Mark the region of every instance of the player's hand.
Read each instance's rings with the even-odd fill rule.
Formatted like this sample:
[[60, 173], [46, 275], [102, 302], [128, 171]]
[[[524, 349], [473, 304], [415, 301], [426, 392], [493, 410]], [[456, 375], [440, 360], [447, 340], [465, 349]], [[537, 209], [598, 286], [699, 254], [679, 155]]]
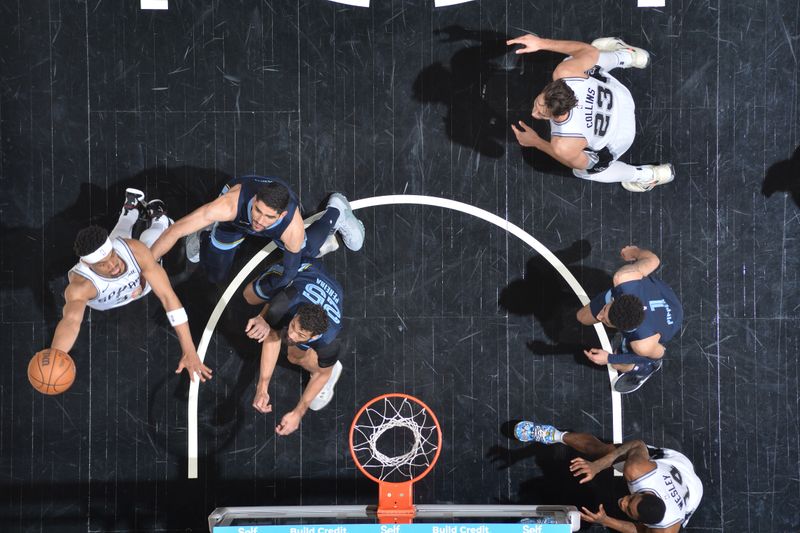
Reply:
[[190, 380], [194, 381], [198, 378], [203, 382], [212, 378], [212, 369], [203, 364], [196, 352], [192, 352], [183, 354], [175, 373], [178, 374], [185, 369], [189, 375]]
[[608, 364], [608, 360], [609, 352], [602, 349], [596, 348], [592, 348], [588, 350], [583, 350], [586, 357], [594, 363], [600, 365], [604, 365]]
[[508, 40], [506, 44], [510, 46], [517, 45], [522, 45], [523, 47], [514, 51], [517, 54], [531, 53], [543, 49], [543, 39], [533, 34], [528, 34], [512, 39]]
[[621, 251], [621, 255], [622, 259], [628, 262], [637, 260], [640, 250], [638, 246], [633, 245], [629, 245], [624, 247]]
[[135, 289], [134, 290], [131, 295], [131, 299], [135, 299], [139, 297], [143, 292], [146, 285], [146, 282], [143, 277], [139, 276], [139, 286]]
[[299, 427], [302, 416], [298, 414], [294, 411], [290, 411], [283, 416], [280, 423], [276, 428], [276, 433], [283, 436], [291, 434]]
[[262, 316], [258, 315], [250, 319], [249, 319], [245, 330], [248, 337], [256, 340], [260, 343], [263, 342], [270, 331], [270, 327], [266, 322]]
[[606, 519], [607, 519], [607, 515], [602, 504], [600, 504], [598, 511], [594, 513], [590, 511], [585, 507], [581, 507], [581, 519], [587, 522], [592, 523], [597, 523], [603, 525]]
[[574, 477], [585, 476], [579, 481], [580, 485], [591, 481], [600, 470], [596, 464], [583, 458], [576, 458], [572, 460], [569, 468]]
[[252, 406], [258, 411], [265, 414], [272, 411], [272, 406], [270, 403], [270, 398], [268, 392], [264, 391], [260, 391], [257, 389]]
[[529, 126], [524, 121], [519, 121], [519, 129], [513, 123], [511, 127], [519, 144], [525, 147], [537, 147], [542, 141], [541, 137]]

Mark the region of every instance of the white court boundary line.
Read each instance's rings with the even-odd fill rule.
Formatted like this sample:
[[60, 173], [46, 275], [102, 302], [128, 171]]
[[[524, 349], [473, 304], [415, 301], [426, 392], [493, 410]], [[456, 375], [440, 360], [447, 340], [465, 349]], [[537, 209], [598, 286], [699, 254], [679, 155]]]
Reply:
[[[351, 202], [352, 209], [356, 210], [364, 208], [391, 205], [424, 205], [453, 210], [479, 218], [500, 228], [515, 236], [531, 247], [551, 264], [568, 284], [583, 305], [589, 303], [590, 299], [577, 280], [561, 261], [546, 247], [524, 230], [512, 223], [480, 208], [464, 203], [442, 198], [418, 195], [386, 195], [356, 200]], [[203, 362], [212, 336], [223, 311], [244, 281], [252, 272], [276, 247], [274, 242], [270, 242], [253, 256], [229, 284], [210, 316], [197, 349], [198, 355]], [[197, 418], [199, 384], [198, 380], [190, 382], [188, 406], [188, 463], [187, 478], [194, 479], [198, 478], [198, 427]], [[622, 418], [621, 395], [612, 390], [612, 420], [613, 442], [622, 443]], [[598, 323], [594, 327], [603, 349], [612, 353], [610, 342], [602, 324]], [[318, 213], [304, 220], [306, 227], [320, 217], [323, 213]], [[611, 382], [617, 376], [617, 372], [609, 364], [608, 371]]]

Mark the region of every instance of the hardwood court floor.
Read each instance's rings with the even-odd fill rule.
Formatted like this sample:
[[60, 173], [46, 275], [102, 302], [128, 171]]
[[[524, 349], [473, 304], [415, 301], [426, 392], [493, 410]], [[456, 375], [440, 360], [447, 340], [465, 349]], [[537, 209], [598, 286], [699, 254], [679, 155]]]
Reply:
[[[251, 407], [259, 348], [241, 334], [251, 310], [238, 298], [225, 315], [207, 356], [215, 380], [201, 388], [200, 479], [186, 481], [186, 379], [173, 373], [180, 351], [155, 297], [108, 313], [88, 312], [74, 350], [79, 375], [71, 390], [55, 399], [38, 395], [24, 379], [31, 354], [48, 345], [58, 319], [74, 234], [90, 222], [112, 225], [128, 185], [165, 199], [174, 218], [213, 198], [226, 177], [248, 173], [283, 176], [298, 190], [309, 213], [333, 189], [355, 198], [404, 193], [450, 198], [490, 211], [522, 227], [562, 257], [590, 294], [608, 285], [621, 247], [632, 242], [656, 251], [663, 261], [659, 275], [674, 287], [686, 308], [683, 335], [669, 343], [663, 372], [624, 402], [624, 436], [678, 449], [693, 459], [706, 493], [689, 529], [695, 531], [797, 531], [800, 482], [798, 376], [800, 341], [798, 225], [798, 41], [800, 17], [797, 1], [672, 1], [660, 9], [638, 9], [633, 1], [486, 0], [435, 10], [430, 0], [375, 0], [368, 11], [317, 0], [250, 0], [195, 2], [172, 0], [167, 12], [140, 11], [137, 2], [34, 0], [0, 4], [0, 147], [0, 341], [7, 351], [0, 383], [0, 486], [3, 530], [101, 531], [204, 530], [207, 513], [220, 505], [374, 503], [376, 488], [356, 471], [347, 452], [346, 433], [357, 407], [381, 392], [400, 391], [417, 395], [437, 411], [446, 439], [438, 467], [416, 490], [417, 501], [435, 503], [558, 503], [614, 506], [610, 476], [580, 488], [569, 476], [565, 449], [522, 446], [502, 433], [514, 419], [534, 418], [611, 439], [611, 406], [606, 371], [574, 355], [597, 339], [573, 324], [578, 301], [544, 260], [516, 239], [474, 217], [436, 208], [404, 206], [364, 209], [367, 238], [363, 252], [338, 251], [324, 261], [345, 288], [346, 332], [350, 345], [333, 404], [304, 418], [300, 432], [276, 439], [276, 415], [259, 415]], [[611, 185], [579, 181], [536, 153], [519, 149], [507, 124], [528, 117], [530, 102], [559, 58], [551, 53], [521, 58], [507, 53], [503, 40], [526, 32], [585, 41], [613, 34], [653, 52], [650, 68], [619, 73], [636, 98], [639, 133], [627, 160], [673, 162], [676, 182], [640, 196]], [[188, 309], [196, 340], [220, 291], [172, 268], [174, 282]], [[278, 367], [271, 392], [278, 417], [299, 398], [303, 377], [295, 368]], [[255, 253], [251, 242], [239, 256]]]

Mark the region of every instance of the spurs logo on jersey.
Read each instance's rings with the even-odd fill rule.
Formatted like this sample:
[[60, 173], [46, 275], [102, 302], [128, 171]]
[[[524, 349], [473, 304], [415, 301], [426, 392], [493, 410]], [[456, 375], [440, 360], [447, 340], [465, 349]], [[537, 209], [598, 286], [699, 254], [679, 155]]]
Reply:
[[613, 153], [613, 142], [618, 135], [621, 122], [620, 117], [623, 113], [633, 113], [635, 108], [629, 91], [615, 79], [597, 67], [588, 72], [589, 78], [568, 77], [563, 79], [572, 90], [578, 101], [576, 105], [569, 113], [566, 119], [560, 122], [550, 119], [551, 134], [555, 136], [584, 138], [588, 144], [588, 149], [597, 152], [608, 146]]
[[695, 473], [692, 465], [688, 458], [681, 453], [668, 449], [651, 449], [651, 460], [657, 464], [656, 469], [631, 482], [627, 482], [630, 493], [643, 492], [655, 493], [665, 504], [666, 510], [663, 519], [657, 524], [646, 524], [650, 527], [657, 528], [666, 528], [677, 523], [681, 523], [686, 526], [692, 514], [697, 508], [702, 497], [703, 491], [702, 483]]
[[140, 294], [134, 296], [135, 292], [139, 290], [141, 283], [141, 269], [128, 246], [122, 238], [116, 238], [112, 244], [118, 256], [126, 265], [125, 273], [116, 278], [107, 278], [99, 275], [82, 262], [78, 262], [70, 271], [90, 280], [97, 290], [97, 296], [93, 299], [88, 301], [87, 305], [91, 308], [97, 310], [106, 310], [121, 306], [144, 296], [150, 292], [151, 288], [148, 283]]

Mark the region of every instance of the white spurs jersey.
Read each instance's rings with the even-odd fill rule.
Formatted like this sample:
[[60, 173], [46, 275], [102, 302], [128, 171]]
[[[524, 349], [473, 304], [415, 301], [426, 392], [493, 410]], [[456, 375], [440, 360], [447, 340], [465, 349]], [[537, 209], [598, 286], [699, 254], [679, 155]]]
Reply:
[[569, 77], [563, 79], [572, 90], [577, 98], [577, 104], [570, 111], [566, 119], [561, 122], [550, 119], [552, 136], [585, 138], [591, 151], [598, 152], [607, 146], [613, 152], [614, 142], [624, 125], [631, 121], [620, 118], [629, 113], [631, 119], [636, 109], [629, 91], [619, 82], [596, 66], [589, 73], [589, 78]]
[[676, 451], [668, 449], [651, 449], [651, 460], [657, 464], [656, 469], [627, 484], [630, 493], [643, 492], [655, 493], [666, 504], [666, 510], [663, 518], [658, 524], [645, 524], [652, 528], [667, 528], [680, 522], [685, 528], [692, 514], [698, 507], [703, 495], [703, 486], [701, 481], [695, 473], [691, 461], [684, 455]]
[[91, 281], [97, 292], [97, 296], [86, 304], [91, 308], [103, 311], [124, 305], [141, 298], [149, 293], [151, 289], [150, 284], [146, 284], [144, 289], [138, 296], [133, 296], [143, 283], [141, 276], [141, 269], [132, 252], [123, 239], [118, 237], [113, 241], [112, 245], [118, 256], [126, 264], [126, 271], [117, 278], [107, 278], [99, 275], [89, 268], [89, 266], [79, 261], [70, 271]]

